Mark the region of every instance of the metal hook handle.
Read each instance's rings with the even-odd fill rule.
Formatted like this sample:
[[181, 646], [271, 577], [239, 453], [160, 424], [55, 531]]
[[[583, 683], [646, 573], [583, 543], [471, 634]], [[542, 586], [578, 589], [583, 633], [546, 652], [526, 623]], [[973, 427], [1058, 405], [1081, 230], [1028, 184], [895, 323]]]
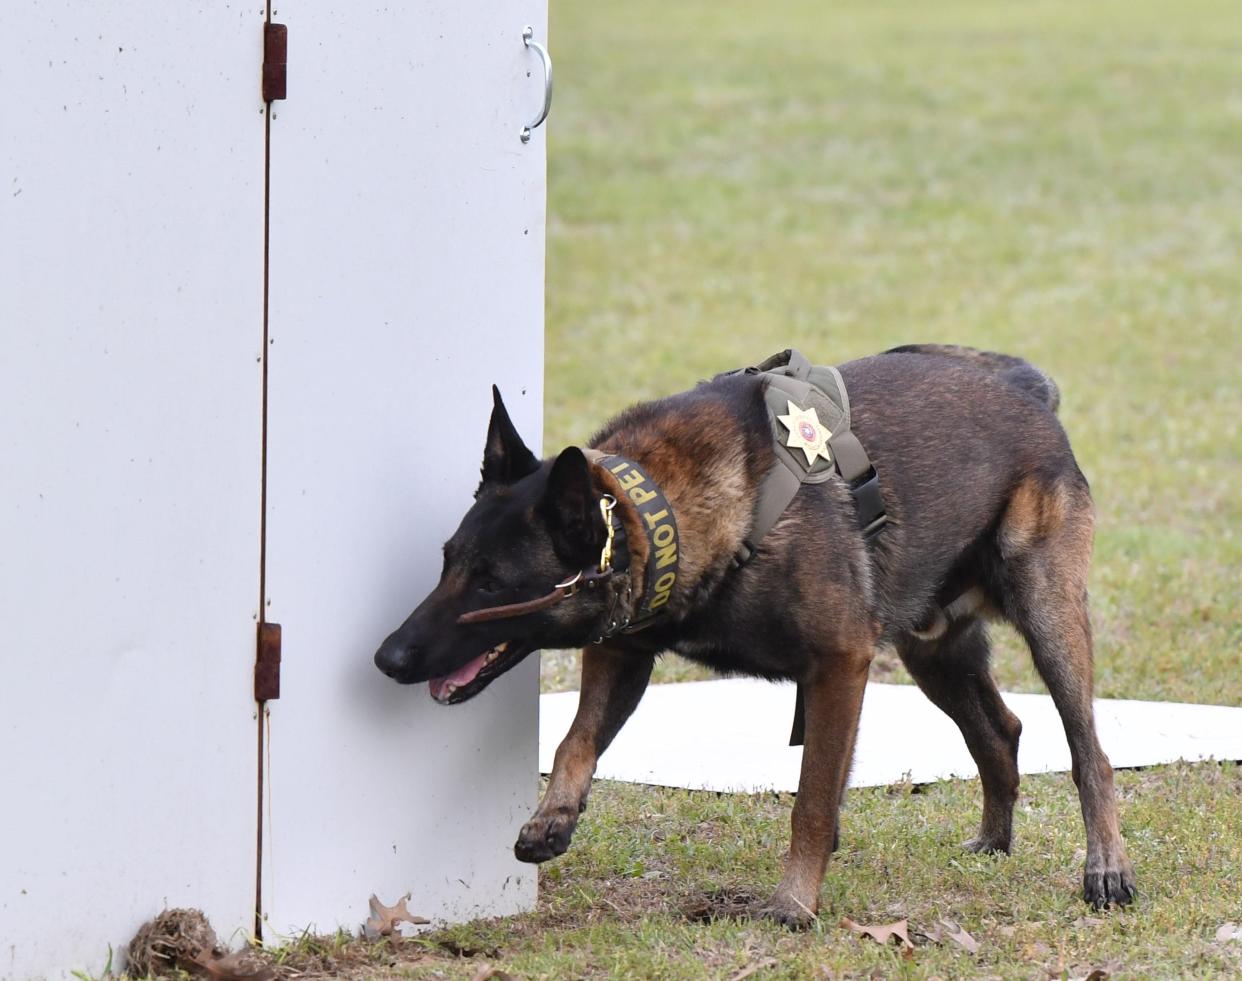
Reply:
[[540, 57], [543, 65], [544, 73], [544, 99], [540, 113], [535, 120], [523, 128], [519, 137], [524, 144], [530, 141], [533, 129], [541, 125], [545, 120], [550, 110], [553, 91], [553, 84], [552, 63], [549, 53], [543, 45], [533, 40], [533, 27], [526, 26], [522, 35], [525, 46], [534, 49]]

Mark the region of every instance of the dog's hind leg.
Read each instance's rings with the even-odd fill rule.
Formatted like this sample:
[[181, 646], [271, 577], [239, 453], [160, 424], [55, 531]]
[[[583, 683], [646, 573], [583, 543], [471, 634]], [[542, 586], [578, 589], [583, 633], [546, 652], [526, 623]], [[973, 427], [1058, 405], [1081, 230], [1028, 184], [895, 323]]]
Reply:
[[928, 642], [911, 636], [898, 643], [899, 656], [923, 692], [956, 723], [979, 770], [984, 798], [980, 833], [964, 846], [972, 851], [1008, 853], [1011, 846], [1013, 810], [1019, 787], [1017, 756], [1022, 723], [1003, 702], [988, 667], [989, 653], [985, 624], [973, 619], [952, 622], [944, 636]]
[[568, 733], [557, 749], [547, 791], [530, 821], [522, 828], [514, 849], [517, 859], [526, 862], [543, 862], [565, 852], [586, 803], [598, 759], [636, 707], [645, 691], [654, 665], [653, 656], [623, 653], [606, 645], [587, 647], [583, 652], [581, 692], [577, 713]]
[[1086, 587], [1092, 544], [1093, 512], [1085, 481], [1063, 479], [1046, 487], [1030, 480], [1017, 488], [1000, 526], [999, 543], [1003, 560], [1005, 614], [1026, 638], [1036, 666], [1060, 714], [1071, 753], [1073, 779], [1078, 789], [1087, 838], [1087, 853], [1084, 874], [1084, 899], [1097, 907], [1131, 902], [1135, 892], [1135, 878], [1119, 832], [1111, 764], [1098, 742], [1093, 713], [1092, 638]]
[[849, 770], [873, 647], [869, 641], [851, 652], [834, 655], [802, 683], [805, 715], [805, 739], [798, 791], [792, 814], [792, 834], [788, 861], [775, 894], [759, 912], [786, 925], [804, 929], [817, 916], [822, 879], [837, 836], [839, 809]]

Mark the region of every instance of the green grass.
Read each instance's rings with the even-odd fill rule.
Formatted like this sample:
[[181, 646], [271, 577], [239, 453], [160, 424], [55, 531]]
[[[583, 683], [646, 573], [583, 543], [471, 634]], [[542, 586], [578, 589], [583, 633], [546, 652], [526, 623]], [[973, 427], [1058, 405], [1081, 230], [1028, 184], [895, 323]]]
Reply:
[[[1231, 2], [827, 3], [812, 1], [642, 3], [556, 4], [550, 18], [558, 88], [549, 130], [548, 312], [545, 447], [584, 441], [609, 414], [640, 398], [666, 394], [794, 343], [820, 361], [840, 361], [913, 340], [954, 341], [1019, 353], [1051, 371], [1063, 390], [1062, 416], [1095, 492], [1099, 515], [1093, 586], [1099, 695], [1242, 703], [1242, 621], [1237, 580], [1242, 562], [1242, 366], [1242, 71], [1242, 8]], [[1002, 633], [997, 657], [999, 679], [1010, 689], [1041, 690], [1023, 649]]]
[[[1083, 840], [1076, 796], [1067, 775], [1028, 777], [1016, 811], [1014, 853], [1006, 858], [963, 853], [958, 844], [974, 832], [981, 798], [976, 782], [957, 782], [853, 791], [844, 813], [843, 846], [828, 867], [818, 928], [798, 935], [762, 921], [729, 914], [748, 896], [765, 896], [778, 880], [792, 799], [787, 795], [743, 796], [599, 783], [570, 852], [542, 869], [538, 909], [529, 915], [457, 925], [396, 945], [307, 939], [283, 952], [280, 977], [475, 978], [484, 962], [522, 978], [725, 978], [764, 962], [761, 979], [856, 976], [1066, 978], [1106, 969], [1114, 977], [1225, 977], [1242, 975], [1242, 942], [1215, 940], [1222, 922], [1242, 919], [1242, 774], [1237, 764], [1199, 764], [1118, 773], [1124, 833], [1140, 875], [1141, 896], [1127, 911], [1091, 912], [1078, 898]], [[915, 945], [912, 957], [854, 936], [838, 925], [844, 916], [869, 925], [907, 919]], [[921, 936], [942, 919], [954, 920], [978, 942], [977, 955]]]

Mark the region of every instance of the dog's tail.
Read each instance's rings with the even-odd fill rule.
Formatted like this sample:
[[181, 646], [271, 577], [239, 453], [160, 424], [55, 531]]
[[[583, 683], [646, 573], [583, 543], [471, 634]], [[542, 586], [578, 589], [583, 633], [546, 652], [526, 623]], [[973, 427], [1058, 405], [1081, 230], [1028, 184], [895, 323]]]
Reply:
[[935, 344], [910, 344], [890, 349], [884, 353], [912, 353], [954, 358], [971, 362], [998, 376], [1005, 382], [1031, 396], [1055, 413], [1060, 403], [1059, 389], [1050, 376], [1024, 359], [1012, 356], [959, 345]]

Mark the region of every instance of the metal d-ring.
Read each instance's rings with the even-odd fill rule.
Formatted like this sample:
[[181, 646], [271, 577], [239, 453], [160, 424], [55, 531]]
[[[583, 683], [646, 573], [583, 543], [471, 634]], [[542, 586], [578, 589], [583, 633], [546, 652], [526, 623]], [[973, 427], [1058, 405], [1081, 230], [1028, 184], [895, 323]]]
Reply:
[[578, 572], [555, 585], [554, 590], [564, 591], [566, 597], [576, 595], [583, 574], [580, 569]]
[[544, 73], [544, 99], [540, 113], [535, 120], [523, 128], [520, 134], [520, 138], [523, 143], [530, 142], [532, 131], [544, 122], [550, 110], [553, 91], [553, 72], [551, 58], [546, 48], [541, 44], [533, 40], [533, 27], [526, 26], [522, 35], [525, 46], [534, 49], [540, 57], [543, 65]]

